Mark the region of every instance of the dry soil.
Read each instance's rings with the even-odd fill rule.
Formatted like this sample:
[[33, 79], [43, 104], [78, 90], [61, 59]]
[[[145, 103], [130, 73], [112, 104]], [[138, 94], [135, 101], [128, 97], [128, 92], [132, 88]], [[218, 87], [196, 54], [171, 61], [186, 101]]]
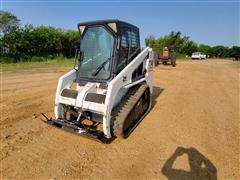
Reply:
[[161, 65], [154, 68], [154, 77], [153, 108], [131, 135], [126, 139], [116, 139], [110, 144], [104, 144], [72, 134], [50, 126], [42, 122], [40, 112], [46, 113], [49, 117], [53, 115], [54, 98], [58, 77], [66, 72], [68, 68], [61, 70], [52, 70], [48, 68], [14, 72], [1, 71], [1, 112], [0, 125], [1, 137], [0, 158], [1, 164], [0, 171], [1, 179], [26, 179], [30, 178], [47, 179], [66, 179], [73, 178], [108, 179], [112, 178], [127, 179], [161, 179], [174, 178], [201, 177], [201, 173], [212, 180], [217, 176], [218, 179], [240, 179], [239, 158], [239, 122], [240, 118], [239, 109], [239, 62], [234, 62], [230, 60], [207, 60], [205, 61], [178, 61], [176, 68]]

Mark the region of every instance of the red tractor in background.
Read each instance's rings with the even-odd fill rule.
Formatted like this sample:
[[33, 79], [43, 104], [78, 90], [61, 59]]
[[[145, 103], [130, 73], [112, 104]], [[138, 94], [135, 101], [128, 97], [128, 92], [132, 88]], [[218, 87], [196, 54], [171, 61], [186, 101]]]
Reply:
[[158, 55], [159, 64], [161, 63], [165, 65], [167, 65], [169, 62], [174, 68], [176, 65], [176, 51], [174, 50], [173, 49], [171, 53], [169, 53], [169, 51], [168, 47], [164, 47], [162, 52], [163, 53]]

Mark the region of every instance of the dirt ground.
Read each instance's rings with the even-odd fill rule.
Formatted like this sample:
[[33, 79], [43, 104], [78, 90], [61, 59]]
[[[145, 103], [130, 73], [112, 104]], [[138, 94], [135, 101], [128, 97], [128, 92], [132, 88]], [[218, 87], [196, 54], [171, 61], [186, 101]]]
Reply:
[[1, 114], [0, 125], [1, 139], [0, 156], [1, 164], [0, 171], [1, 179], [68, 179], [73, 178], [108, 179], [112, 178], [119, 179], [183, 179], [192, 178], [205, 179], [240, 179], [239, 158], [239, 122], [240, 118], [239, 109], [239, 63], [228, 60], [208, 60], [204, 61], [177, 61], [177, 67], [165, 66], [159, 66], [154, 69], [154, 91], [153, 95], [154, 105], [151, 111], [127, 139], [116, 139], [110, 144], [104, 144], [82, 137], [75, 135], [47, 125], [41, 121], [41, 112], [53, 117], [54, 96], [58, 77], [67, 70], [36, 69], [29, 71], [11, 73], [7, 72], [1, 72]]

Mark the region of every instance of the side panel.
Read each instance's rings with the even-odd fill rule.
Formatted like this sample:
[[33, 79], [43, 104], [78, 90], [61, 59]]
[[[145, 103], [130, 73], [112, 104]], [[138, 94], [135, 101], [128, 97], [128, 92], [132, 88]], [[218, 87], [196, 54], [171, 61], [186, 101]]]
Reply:
[[70, 71], [64, 75], [59, 78], [58, 84], [55, 97], [55, 102], [54, 111], [56, 120], [58, 117], [59, 119], [60, 111], [59, 96], [63, 89], [68, 88], [69, 88], [71, 84], [75, 81], [77, 75], [77, 71], [74, 69]]
[[152, 50], [148, 47], [147, 47], [130, 63], [109, 83], [107, 92], [106, 96], [105, 107], [106, 105], [106, 110], [104, 114], [103, 121], [103, 127], [104, 133], [107, 138], [111, 138], [110, 124], [111, 116], [111, 112], [114, 106], [117, 95], [121, 88], [124, 88], [124, 86], [128, 86], [133, 83], [132, 82], [132, 74], [135, 69], [143, 62], [149, 54], [149, 58], [146, 63], [146, 68], [145, 66], [147, 72], [145, 77], [147, 83], [150, 87], [151, 93], [152, 91], [152, 71], [149, 71], [152, 69], [151, 65], [153, 64], [153, 59]]

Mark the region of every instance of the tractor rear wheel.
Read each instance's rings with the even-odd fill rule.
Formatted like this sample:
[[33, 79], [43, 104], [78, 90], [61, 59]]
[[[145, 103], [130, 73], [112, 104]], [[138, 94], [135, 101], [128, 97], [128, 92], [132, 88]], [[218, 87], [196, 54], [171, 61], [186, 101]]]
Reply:
[[172, 67], [175, 67], [176, 65], [176, 59], [171, 59], [171, 63]]

